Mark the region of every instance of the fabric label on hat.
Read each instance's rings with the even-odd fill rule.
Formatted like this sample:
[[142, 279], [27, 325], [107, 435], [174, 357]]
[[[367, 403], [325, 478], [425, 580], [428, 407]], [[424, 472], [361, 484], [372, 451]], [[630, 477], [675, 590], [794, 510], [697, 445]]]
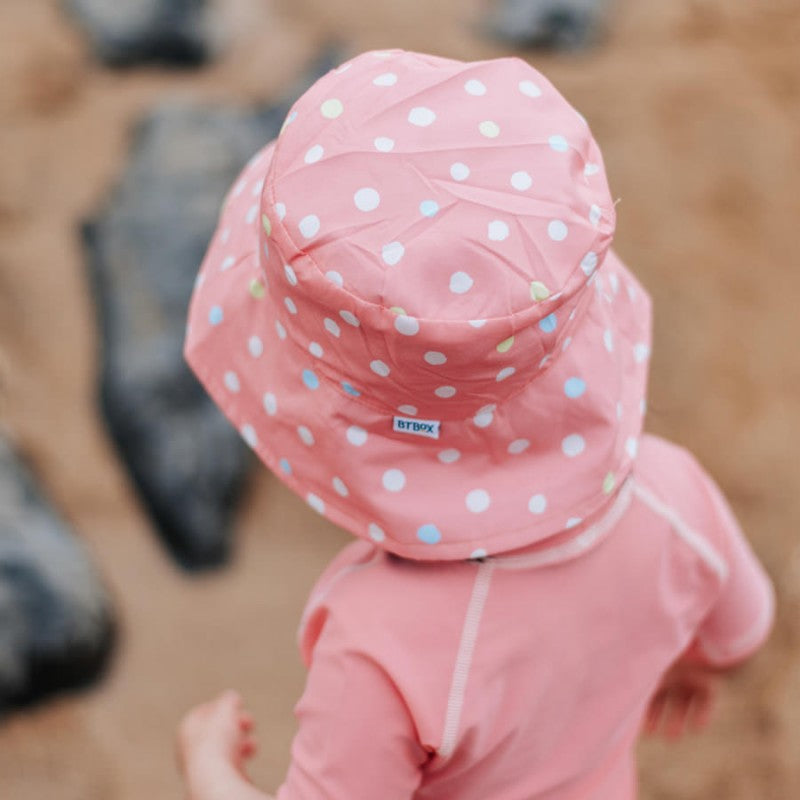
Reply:
[[394, 416], [393, 421], [393, 430], [396, 432], [421, 436], [435, 439], [439, 439], [440, 421], [436, 420], [421, 420], [413, 418], [398, 416]]

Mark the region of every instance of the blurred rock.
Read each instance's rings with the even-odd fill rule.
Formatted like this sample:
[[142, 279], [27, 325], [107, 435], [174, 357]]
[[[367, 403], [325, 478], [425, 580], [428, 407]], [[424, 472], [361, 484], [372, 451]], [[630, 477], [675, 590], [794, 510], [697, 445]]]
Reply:
[[[163, 538], [178, 562], [189, 569], [218, 565], [226, 558], [230, 545], [230, 522], [250, 461], [249, 450], [215, 406], [185, 364], [182, 354], [187, 309], [195, 276], [213, 231], [224, 195], [247, 160], [278, 133], [289, 107], [288, 103], [251, 111], [166, 105], [156, 109], [141, 123], [134, 139], [130, 163], [104, 212], [84, 229], [103, 348], [101, 401], [111, 434]], [[328, 57], [303, 85], [330, 67]]]
[[65, 0], [65, 5], [86, 32], [97, 57], [105, 63], [114, 66], [128, 66], [141, 63], [156, 62], [180, 66], [196, 66], [208, 60], [212, 52], [206, 0]]
[[499, 0], [489, 18], [487, 26], [493, 35], [519, 47], [537, 47], [570, 50], [584, 47], [597, 41], [603, 34], [611, 0]]
[[84, 549], [65, 523], [56, 516], [19, 459], [4, 438], [0, 435], [0, 713], [13, 707], [33, 703], [60, 691], [86, 686], [102, 675], [108, 664], [116, 637], [110, 600]]
[[246, 112], [164, 106], [149, 114], [136, 133], [131, 160], [118, 187], [102, 215], [85, 226], [85, 241], [89, 251], [91, 279], [98, 311], [103, 349], [101, 397], [103, 411], [118, 449], [168, 546], [183, 565], [192, 568], [219, 565], [229, 550], [229, 524], [248, 465], [247, 449], [234, 429], [222, 417], [183, 361], [182, 352], [186, 313], [194, 278], [214, 228], [216, 217], [225, 192], [248, 157], [278, 130]]

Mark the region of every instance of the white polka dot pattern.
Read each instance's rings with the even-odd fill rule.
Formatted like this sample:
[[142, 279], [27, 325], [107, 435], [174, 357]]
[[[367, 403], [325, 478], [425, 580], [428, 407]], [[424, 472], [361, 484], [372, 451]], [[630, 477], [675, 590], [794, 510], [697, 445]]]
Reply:
[[542, 76], [522, 61], [504, 60], [470, 64], [388, 50], [378, 58], [369, 53], [326, 75], [294, 105], [278, 141], [249, 163], [229, 197], [194, 291], [187, 343], [188, 360], [251, 448], [317, 512], [372, 542], [406, 557], [434, 559], [478, 558], [538, 541], [596, 514], [622, 486], [638, 450], [649, 358], [649, 298], [609, 247], [615, 219], [599, 151], [585, 123]]
[[382, 480], [383, 485], [386, 490], [392, 492], [400, 492], [404, 487], [406, 483], [406, 478], [404, 473], [398, 469], [390, 469], [384, 472]]

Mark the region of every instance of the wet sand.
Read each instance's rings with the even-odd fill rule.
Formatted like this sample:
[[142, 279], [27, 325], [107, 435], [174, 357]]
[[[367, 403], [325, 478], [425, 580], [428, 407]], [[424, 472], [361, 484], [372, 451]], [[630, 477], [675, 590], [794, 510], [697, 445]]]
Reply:
[[[89, 543], [117, 599], [125, 637], [112, 674], [100, 689], [12, 718], [0, 726], [0, 797], [18, 800], [135, 800], [181, 796], [171, 750], [174, 725], [186, 707], [230, 684], [242, 690], [260, 723], [261, 749], [252, 774], [265, 788], [276, 788], [283, 774], [294, 724], [291, 710], [304, 680], [293, 637], [306, 592], [326, 561], [346, 539], [261, 470], [254, 475], [237, 524], [237, 557], [229, 570], [190, 579], [168, 563], [110, 446], [95, 407], [96, 338], [77, 225], [97, 207], [123, 166], [130, 126], [150, 104], [169, 97], [240, 104], [277, 96], [325, 40], [338, 39], [349, 52], [394, 45], [468, 59], [502, 55], [504, 48], [476, 37], [481, 2], [316, 0], [229, 0], [220, 21], [228, 46], [220, 61], [201, 72], [107, 71], [90, 61], [83, 41], [52, 0], [4, 0], [0, 15], [0, 412], [5, 425], [30, 456], [49, 492]], [[585, 54], [531, 57], [588, 119], [603, 149], [613, 191], [619, 199], [617, 249], [655, 295], [656, 322], [648, 428], [690, 446], [721, 482], [778, 587], [781, 609], [775, 634], [763, 655], [726, 686], [712, 730], [676, 745], [647, 742], [641, 751], [643, 800], [790, 800], [800, 785], [800, 566], [797, 444], [800, 440], [800, 360], [797, 356], [800, 267], [796, 233], [800, 210], [800, 9], [794, 0], [731, 4], [718, 0], [677, 0], [662, 4], [618, 0], [613, 31], [603, 46]]]

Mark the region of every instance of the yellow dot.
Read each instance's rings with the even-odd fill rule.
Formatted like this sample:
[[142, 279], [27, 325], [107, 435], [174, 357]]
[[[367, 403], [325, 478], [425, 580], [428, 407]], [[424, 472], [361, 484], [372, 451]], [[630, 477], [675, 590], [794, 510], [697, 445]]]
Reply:
[[341, 115], [344, 109], [342, 102], [338, 99], [332, 98], [323, 102], [320, 108], [320, 110], [323, 116], [328, 119], [334, 119]]
[[265, 294], [265, 288], [263, 284], [256, 278], [251, 280], [249, 287], [250, 294], [256, 299], [262, 299]]
[[264, 214], [262, 214], [262, 224], [265, 232], [267, 236], [270, 236], [272, 230], [271, 223], [268, 217]]
[[616, 478], [613, 472], [609, 472], [606, 476], [603, 482], [603, 489], [604, 493], [608, 494], [612, 492], [615, 486], [616, 482]]
[[406, 316], [406, 313], [404, 309], [400, 307], [395, 306], [390, 308], [391, 311], [399, 315]]
[[499, 343], [496, 348], [498, 352], [503, 353], [507, 352], [510, 349], [514, 342], [514, 336], [512, 336]]
[[479, 130], [482, 135], [488, 138], [496, 138], [500, 132], [499, 126], [494, 122], [490, 120], [486, 120], [479, 124]]
[[531, 296], [534, 301], [541, 301], [546, 299], [551, 295], [549, 290], [541, 281], [532, 281], [530, 285], [530, 290]]

